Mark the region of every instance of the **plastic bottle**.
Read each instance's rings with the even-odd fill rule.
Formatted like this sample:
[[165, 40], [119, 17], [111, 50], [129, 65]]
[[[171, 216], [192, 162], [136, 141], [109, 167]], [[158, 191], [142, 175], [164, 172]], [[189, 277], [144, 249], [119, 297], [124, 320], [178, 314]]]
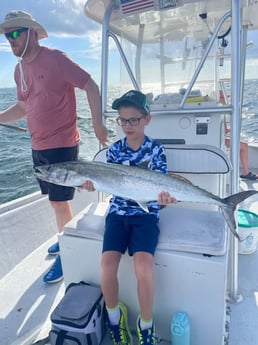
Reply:
[[185, 312], [181, 311], [177, 311], [173, 316], [171, 324], [171, 329], [172, 345], [190, 345], [190, 327], [188, 315]]

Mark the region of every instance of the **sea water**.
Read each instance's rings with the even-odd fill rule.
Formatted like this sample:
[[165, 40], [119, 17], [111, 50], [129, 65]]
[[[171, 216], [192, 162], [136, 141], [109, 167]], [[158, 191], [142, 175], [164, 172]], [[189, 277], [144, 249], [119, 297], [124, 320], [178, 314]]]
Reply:
[[[13, 130], [0, 125], [0, 204], [7, 202], [39, 190], [38, 185], [33, 174], [33, 170], [31, 154], [31, 141], [29, 131], [26, 132]], [[78, 125], [80, 130], [81, 136], [79, 152], [79, 158], [91, 160], [99, 149], [99, 143], [95, 135], [92, 125], [91, 117], [85, 92], [80, 90], [76, 90]], [[5, 109], [12, 105], [16, 102], [16, 88], [8, 88], [6, 89], [0, 89], [0, 110]], [[27, 129], [26, 120], [23, 119], [9, 124]], [[114, 132], [111, 128], [112, 124], [106, 126], [109, 128], [109, 137], [111, 141], [115, 137]]]
[[[10, 201], [17, 198], [39, 190], [38, 185], [33, 174], [31, 155], [31, 143], [29, 131], [23, 132], [13, 130], [0, 126], [0, 204]], [[79, 157], [82, 159], [92, 159], [94, 155], [99, 148], [99, 144], [94, 132], [92, 125], [90, 113], [86, 98], [85, 92], [80, 90], [76, 90], [78, 122], [81, 135], [80, 150]], [[247, 80], [245, 84], [242, 130], [242, 136], [246, 138], [249, 142], [258, 141], [258, 80]], [[7, 88], [5, 89], [0, 89], [0, 110], [5, 109], [16, 102], [16, 88]], [[115, 138], [115, 134], [112, 128], [112, 119], [107, 125], [109, 132], [109, 137], [111, 142]], [[26, 120], [24, 119], [11, 124], [26, 128]]]

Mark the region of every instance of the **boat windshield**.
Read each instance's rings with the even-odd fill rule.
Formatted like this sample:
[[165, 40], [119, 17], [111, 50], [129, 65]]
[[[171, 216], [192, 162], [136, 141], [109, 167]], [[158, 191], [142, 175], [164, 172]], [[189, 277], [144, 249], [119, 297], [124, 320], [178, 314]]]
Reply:
[[[186, 8], [170, 9], [162, 11], [153, 10], [140, 13], [127, 14], [121, 17], [111, 17], [108, 34], [108, 52], [107, 81], [108, 99], [111, 99], [130, 89], [138, 88], [148, 95], [153, 110], [160, 109], [168, 106], [177, 107], [181, 104], [185, 94], [185, 103], [218, 101], [218, 78], [227, 78], [230, 70], [230, 59], [226, 59], [229, 46], [229, 35], [231, 27], [231, 21], [229, 17], [222, 19], [218, 16], [211, 21], [207, 19], [207, 13], [200, 14], [192, 13], [190, 6]], [[185, 18], [187, 14], [187, 25], [185, 25]], [[106, 108], [110, 111], [110, 102]], [[183, 14], [180, 21], [180, 10]], [[221, 12], [222, 17], [226, 14]]]

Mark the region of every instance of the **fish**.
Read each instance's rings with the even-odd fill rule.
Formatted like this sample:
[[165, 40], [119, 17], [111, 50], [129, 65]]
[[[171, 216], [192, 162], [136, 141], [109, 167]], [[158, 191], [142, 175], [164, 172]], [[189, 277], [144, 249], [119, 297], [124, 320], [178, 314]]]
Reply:
[[34, 173], [37, 178], [47, 182], [76, 188], [82, 186], [85, 181], [90, 180], [93, 184], [95, 189], [107, 194], [111, 194], [136, 201], [145, 211], [148, 211], [146, 204], [148, 201], [157, 200], [159, 193], [163, 191], [167, 192], [178, 201], [209, 204], [218, 206], [221, 210], [231, 232], [240, 240], [240, 238], [236, 230], [236, 226], [234, 212], [238, 204], [247, 198], [257, 193], [257, 190], [249, 190], [240, 192], [224, 198], [222, 198], [203, 189], [177, 176], [166, 174], [148, 169], [144, 169], [138, 166], [133, 166], [111, 163], [106, 163], [98, 161], [72, 161], [34, 167]]

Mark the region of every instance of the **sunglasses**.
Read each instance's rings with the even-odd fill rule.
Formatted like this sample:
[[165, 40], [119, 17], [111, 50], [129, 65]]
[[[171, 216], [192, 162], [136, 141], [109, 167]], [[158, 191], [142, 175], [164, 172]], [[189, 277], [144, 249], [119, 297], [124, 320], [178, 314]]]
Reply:
[[13, 31], [6, 33], [5, 34], [6, 39], [10, 39], [10, 38], [14, 40], [18, 39], [21, 35], [21, 33], [28, 31], [28, 28], [20, 28], [22, 29], [17, 29]]

